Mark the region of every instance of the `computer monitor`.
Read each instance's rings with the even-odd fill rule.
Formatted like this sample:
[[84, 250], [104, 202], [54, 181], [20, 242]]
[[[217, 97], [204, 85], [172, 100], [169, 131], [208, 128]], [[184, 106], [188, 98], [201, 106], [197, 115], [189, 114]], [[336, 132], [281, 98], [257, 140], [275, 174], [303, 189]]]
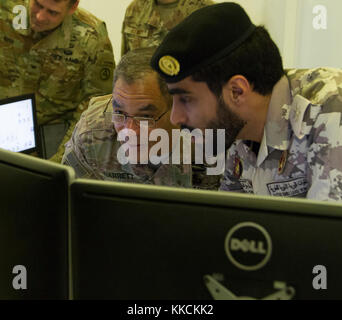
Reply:
[[41, 147], [39, 141], [35, 103], [35, 94], [28, 94], [1, 100], [0, 101], [0, 148], [15, 152], [30, 153], [37, 152], [39, 155]]
[[71, 184], [71, 212], [73, 283], [73, 298], [78, 299], [230, 299], [236, 298], [279, 299], [329, 299], [342, 298], [342, 208], [340, 204], [295, 199], [252, 196], [225, 192], [205, 191], [120, 183], [79, 180]]
[[71, 168], [23, 154], [0, 149], [0, 295], [0, 299], [69, 299], [68, 223], [69, 197], [69, 186], [73, 179], [75, 173]]

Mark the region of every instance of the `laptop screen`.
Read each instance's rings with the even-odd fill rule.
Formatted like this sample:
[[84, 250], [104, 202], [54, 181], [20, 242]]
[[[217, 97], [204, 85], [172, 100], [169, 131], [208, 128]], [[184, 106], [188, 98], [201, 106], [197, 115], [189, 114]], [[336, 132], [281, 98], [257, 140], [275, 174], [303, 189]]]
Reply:
[[28, 153], [37, 151], [38, 142], [37, 135], [37, 126], [35, 108], [35, 98], [34, 94], [31, 94], [0, 100], [0, 148], [11, 151]]

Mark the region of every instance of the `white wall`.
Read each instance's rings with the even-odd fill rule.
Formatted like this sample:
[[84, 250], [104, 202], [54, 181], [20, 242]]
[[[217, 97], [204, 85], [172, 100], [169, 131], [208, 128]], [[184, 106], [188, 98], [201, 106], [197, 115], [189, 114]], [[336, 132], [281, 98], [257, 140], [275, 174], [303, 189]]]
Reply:
[[121, 28], [125, 11], [131, 0], [80, 0], [80, 7], [81, 7], [89, 11], [99, 18], [106, 22], [108, 33], [113, 45], [115, 60], [117, 64], [120, 60], [121, 44]]
[[[342, 11], [342, 0], [234, 0], [244, 7], [254, 23], [258, 25], [262, 23], [266, 27], [277, 44], [282, 54], [285, 67], [309, 67], [322, 66], [341, 67], [342, 55], [342, 42], [339, 36], [342, 29], [342, 20], [338, 17]], [[121, 27], [125, 11], [131, 0], [81, 0], [80, 6], [88, 10], [106, 22], [109, 35], [113, 45], [116, 63], [120, 60], [121, 40]], [[327, 20], [328, 22], [326, 30], [316, 30], [313, 26], [312, 22], [316, 15], [312, 11], [317, 4], [323, 4], [327, 9]], [[224, 0], [216, 0], [216, 2], [228, 2]]]
[[[342, 11], [342, 0], [306, 0], [304, 1], [299, 1], [297, 20], [297, 25], [299, 26], [296, 39], [297, 39], [294, 65], [295, 64], [305, 67], [328, 66], [342, 68], [342, 43], [341, 39], [342, 25], [342, 21], [341, 17]], [[317, 29], [317, 22], [322, 27], [322, 22], [319, 18], [324, 16], [313, 13], [313, 9], [318, 6], [324, 5], [326, 12], [326, 29], [323, 28]], [[316, 27], [313, 23], [314, 19], [316, 22]]]
[[[89, 11], [106, 22], [109, 35], [113, 45], [114, 53], [116, 62], [118, 62], [120, 58], [121, 46], [121, 27], [126, 8], [132, 0], [80, 0], [80, 6]], [[236, 2], [243, 6], [255, 24], [259, 24], [264, 23], [264, 4], [265, 0], [236, 0]], [[214, 2], [226, 2], [223, 0], [217, 0]], [[271, 0], [275, 2], [280, 0]]]

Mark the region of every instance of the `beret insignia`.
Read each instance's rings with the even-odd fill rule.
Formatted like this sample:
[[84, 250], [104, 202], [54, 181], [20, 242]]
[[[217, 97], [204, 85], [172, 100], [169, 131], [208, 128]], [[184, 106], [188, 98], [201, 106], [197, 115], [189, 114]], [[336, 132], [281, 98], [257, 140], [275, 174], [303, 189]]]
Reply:
[[158, 72], [163, 79], [170, 83], [176, 83], [187, 77], [192, 75], [202, 69], [214, 64], [222, 59], [227, 58], [230, 54], [244, 43], [254, 32], [256, 27], [252, 22], [247, 14], [241, 6], [233, 2], [223, 2], [210, 5], [197, 9], [168, 32], [155, 52], [150, 63], [152, 68]]
[[159, 68], [166, 74], [170, 76], [174, 76], [178, 74], [180, 70], [180, 65], [178, 61], [174, 57], [170, 56], [163, 56], [159, 61]]

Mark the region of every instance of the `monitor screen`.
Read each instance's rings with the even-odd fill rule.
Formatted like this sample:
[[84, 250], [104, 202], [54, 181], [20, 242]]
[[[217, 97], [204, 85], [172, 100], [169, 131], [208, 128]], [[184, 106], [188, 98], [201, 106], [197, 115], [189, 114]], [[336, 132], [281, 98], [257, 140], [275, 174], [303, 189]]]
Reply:
[[342, 286], [342, 205], [298, 199], [253, 196], [226, 192], [202, 191], [131, 184], [79, 180], [71, 185], [71, 219], [72, 241], [73, 295], [75, 299], [257, 299], [328, 299], [341, 298]]
[[38, 142], [37, 133], [37, 126], [35, 108], [35, 97], [32, 93], [31, 95], [25, 95], [2, 100], [0, 100], [0, 148], [16, 152], [22, 152], [27, 153], [37, 151]]
[[69, 295], [68, 225], [69, 195], [69, 186], [74, 176], [74, 172], [71, 168], [23, 154], [0, 149], [0, 281], [0, 299], [67, 299]]

